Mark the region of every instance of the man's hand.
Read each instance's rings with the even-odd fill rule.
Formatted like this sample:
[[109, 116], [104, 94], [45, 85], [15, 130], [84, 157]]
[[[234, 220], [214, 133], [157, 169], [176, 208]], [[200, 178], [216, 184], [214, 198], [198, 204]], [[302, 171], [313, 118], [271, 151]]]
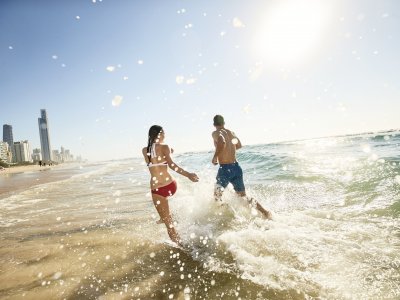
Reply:
[[212, 164], [214, 165], [217, 165], [218, 163], [218, 159], [216, 155], [215, 154], [212, 160]]

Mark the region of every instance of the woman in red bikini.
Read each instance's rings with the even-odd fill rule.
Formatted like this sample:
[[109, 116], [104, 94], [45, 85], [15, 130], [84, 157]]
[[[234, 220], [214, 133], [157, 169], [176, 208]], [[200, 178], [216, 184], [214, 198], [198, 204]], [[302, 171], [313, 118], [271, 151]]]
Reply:
[[147, 147], [143, 148], [142, 152], [150, 172], [151, 176], [150, 185], [153, 202], [160, 216], [162, 222], [166, 225], [168, 234], [172, 241], [180, 245], [180, 238], [174, 227], [173, 221], [169, 210], [168, 197], [174, 195], [177, 189], [177, 185], [175, 181], [168, 171], [168, 166], [179, 174], [184, 176], [194, 182], [199, 180], [198, 176], [194, 173], [190, 173], [184, 170], [174, 163], [170, 155], [172, 152], [168, 145], [163, 144], [165, 134], [162, 127], [154, 124], [149, 130], [148, 141]]

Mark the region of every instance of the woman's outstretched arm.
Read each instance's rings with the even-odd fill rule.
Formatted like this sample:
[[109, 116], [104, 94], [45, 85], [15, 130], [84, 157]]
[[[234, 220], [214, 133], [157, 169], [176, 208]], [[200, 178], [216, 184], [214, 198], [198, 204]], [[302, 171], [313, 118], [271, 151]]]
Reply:
[[191, 173], [186, 171], [175, 163], [172, 159], [170, 153], [171, 155], [171, 151], [168, 145], [163, 145], [163, 155], [164, 155], [169, 167], [173, 170], [179, 174], [184, 176], [191, 180], [191, 181], [196, 182], [200, 179], [198, 177], [195, 173]]

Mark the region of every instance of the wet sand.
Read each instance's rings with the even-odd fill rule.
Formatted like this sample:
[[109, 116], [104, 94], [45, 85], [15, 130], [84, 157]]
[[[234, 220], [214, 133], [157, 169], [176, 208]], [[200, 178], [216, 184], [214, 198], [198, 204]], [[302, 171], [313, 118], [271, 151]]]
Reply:
[[28, 165], [26, 166], [18, 166], [6, 168], [0, 171], [0, 175], [4, 175], [11, 174], [28, 172], [41, 171], [48, 170], [54, 168], [60, 167], [61, 165], [48, 166], [44, 166], [40, 167], [39, 165]]
[[0, 171], [0, 195], [11, 194], [21, 190], [24, 190], [32, 186], [64, 179], [69, 177], [79, 171], [79, 164], [59, 164], [61, 165], [46, 166], [40, 167], [39, 165], [21, 166], [11, 167], [4, 170]]

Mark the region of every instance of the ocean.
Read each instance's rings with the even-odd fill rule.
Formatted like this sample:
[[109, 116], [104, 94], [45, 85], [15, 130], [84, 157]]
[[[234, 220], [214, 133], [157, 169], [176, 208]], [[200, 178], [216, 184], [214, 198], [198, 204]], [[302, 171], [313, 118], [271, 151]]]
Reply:
[[12, 180], [13, 190], [0, 194], [0, 299], [400, 299], [400, 131], [389, 131], [270, 144], [246, 146], [238, 151], [237, 158], [243, 169], [247, 192], [273, 213], [273, 221], [263, 219], [228, 187], [222, 199], [228, 205], [222, 206], [213, 200], [213, 191], [217, 167], [211, 164], [212, 152], [195, 152], [175, 155], [174, 160], [183, 167], [198, 174], [201, 179], [197, 184], [177, 175], [178, 191], [169, 201], [178, 231], [189, 249], [183, 250], [169, 244], [165, 226], [156, 224], [158, 216], [150, 198], [148, 169], [140, 158], [68, 166], [44, 172], [16, 174], [8, 178], [0, 177], [0, 184], [7, 186]]

